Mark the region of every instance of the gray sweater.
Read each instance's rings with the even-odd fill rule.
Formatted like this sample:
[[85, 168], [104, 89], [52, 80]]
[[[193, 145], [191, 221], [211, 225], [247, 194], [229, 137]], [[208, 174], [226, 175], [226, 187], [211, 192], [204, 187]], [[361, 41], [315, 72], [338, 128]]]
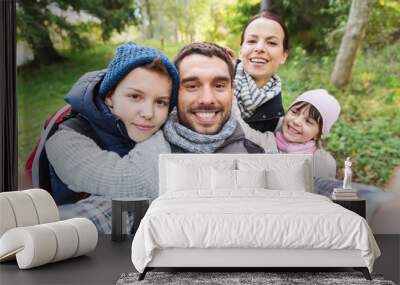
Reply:
[[65, 127], [53, 135], [46, 143], [46, 152], [49, 160], [58, 176], [71, 190], [79, 192], [85, 192], [112, 198], [117, 197], [140, 196], [154, 198], [158, 196], [158, 154], [163, 153], [170, 153], [170, 146], [166, 141], [161, 131], [159, 131], [150, 138], [143, 142], [138, 144], [125, 156], [121, 158], [117, 153], [103, 150], [91, 139], [72, 130]]
[[[163, 133], [159, 131], [146, 141], [139, 143], [126, 155], [122, 158], [114, 152], [102, 150], [93, 140], [63, 125], [61, 130], [55, 133], [46, 143], [46, 152], [49, 160], [59, 178], [73, 191], [91, 193], [91, 196], [75, 203], [58, 206], [61, 220], [79, 216], [88, 218], [93, 222], [100, 233], [111, 234], [111, 226], [112, 198], [123, 197], [147, 197], [153, 200], [158, 196], [158, 154], [163, 153], [170, 153], [170, 147], [164, 138]], [[128, 215], [129, 226], [133, 224], [134, 215]]]

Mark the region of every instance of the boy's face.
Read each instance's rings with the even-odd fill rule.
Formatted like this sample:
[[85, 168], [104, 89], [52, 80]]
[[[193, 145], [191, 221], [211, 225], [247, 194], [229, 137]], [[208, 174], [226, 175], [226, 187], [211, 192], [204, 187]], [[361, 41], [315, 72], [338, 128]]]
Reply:
[[318, 122], [309, 116], [310, 105], [301, 109], [296, 108], [296, 106], [291, 107], [284, 117], [282, 128], [282, 132], [285, 139], [290, 142], [295, 143], [304, 143], [317, 138], [319, 133], [319, 129]]
[[168, 76], [140, 67], [133, 70], [124, 77], [118, 84], [113, 92], [106, 96], [105, 103], [111, 108], [112, 112], [122, 120], [126, 127], [129, 137], [136, 142], [140, 142], [147, 139], [160, 129], [166, 120], [168, 115], [169, 100], [171, 95], [172, 86], [172, 82]]
[[215, 56], [209, 57], [198, 54], [193, 54], [184, 58], [179, 65], [180, 81], [178, 108], [178, 114], [180, 122], [197, 133], [210, 135], [218, 133], [224, 124], [228, 120], [231, 110], [231, 106], [233, 91], [230, 75], [227, 63]]

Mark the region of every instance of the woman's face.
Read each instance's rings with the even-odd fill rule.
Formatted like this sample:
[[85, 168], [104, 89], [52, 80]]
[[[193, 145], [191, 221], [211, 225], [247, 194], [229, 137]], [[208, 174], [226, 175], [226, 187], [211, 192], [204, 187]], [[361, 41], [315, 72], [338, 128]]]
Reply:
[[133, 70], [124, 77], [115, 88], [114, 92], [106, 97], [105, 102], [111, 109], [113, 113], [121, 119], [125, 125], [129, 136], [134, 142], [140, 142], [147, 139], [160, 129], [166, 120], [168, 115], [169, 102], [172, 88], [172, 83], [169, 77], [160, 73], [139, 67]]
[[318, 122], [309, 116], [310, 105], [299, 109], [294, 106], [290, 108], [284, 117], [282, 127], [282, 131], [284, 138], [288, 141], [292, 143], [304, 143], [309, 141], [313, 139], [317, 139], [319, 134], [319, 127]]
[[245, 30], [243, 42], [240, 48], [239, 56], [243, 64], [244, 68], [254, 79], [258, 87], [262, 87], [268, 82], [270, 78], [280, 65], [285, 63], [287, 56], [287, 51], [285, 51], [283, 45], [284, 35], [284, 31], [280, 24], [275, 21], [261, 17], [250, 23]]

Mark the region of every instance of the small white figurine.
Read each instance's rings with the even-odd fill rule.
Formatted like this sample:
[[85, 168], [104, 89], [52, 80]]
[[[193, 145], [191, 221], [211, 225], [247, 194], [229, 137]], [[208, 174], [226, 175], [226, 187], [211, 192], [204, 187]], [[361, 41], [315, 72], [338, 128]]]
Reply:
[[343, 189], [351, 190], [352, 189], [351, 185], [352, 177], [352, 170], [351, 165], [352, 167], [352, 162], [350, 161], [350, 157], [347, 157], [345, 162], [344, 175], [343, 185]]

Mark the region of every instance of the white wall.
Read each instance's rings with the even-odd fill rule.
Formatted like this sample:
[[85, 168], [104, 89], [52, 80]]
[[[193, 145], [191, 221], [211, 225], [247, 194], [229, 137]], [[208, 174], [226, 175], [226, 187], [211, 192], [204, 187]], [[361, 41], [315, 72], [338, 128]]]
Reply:
[[27, 42], [23, 41], [17, 41], [17, 45], [16, 58], [17, 67], [22, 65], [32, 60], [33, 60], [33, 53]]

